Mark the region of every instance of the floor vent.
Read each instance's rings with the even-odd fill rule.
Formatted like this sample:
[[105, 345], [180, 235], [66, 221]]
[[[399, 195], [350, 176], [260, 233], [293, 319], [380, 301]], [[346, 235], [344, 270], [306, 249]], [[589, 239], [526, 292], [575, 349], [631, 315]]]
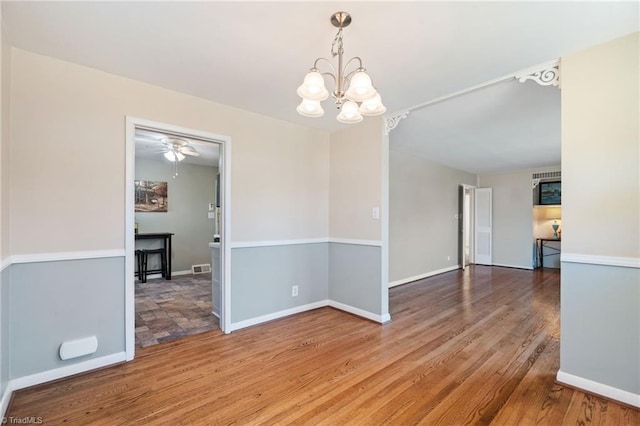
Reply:
[[207, 273], [211, 272], [211, 268], [210, 264], [202, 264], [200, 265], [192, 265], [192, 273], [194, 274], [198, 274]]

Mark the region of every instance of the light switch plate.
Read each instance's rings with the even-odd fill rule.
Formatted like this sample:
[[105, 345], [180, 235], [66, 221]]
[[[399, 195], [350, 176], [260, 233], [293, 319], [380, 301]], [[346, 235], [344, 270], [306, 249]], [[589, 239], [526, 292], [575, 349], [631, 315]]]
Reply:
[[380, 211], [379, 207], [373, 207], [372, 210], [372, 219], [380, 219]]

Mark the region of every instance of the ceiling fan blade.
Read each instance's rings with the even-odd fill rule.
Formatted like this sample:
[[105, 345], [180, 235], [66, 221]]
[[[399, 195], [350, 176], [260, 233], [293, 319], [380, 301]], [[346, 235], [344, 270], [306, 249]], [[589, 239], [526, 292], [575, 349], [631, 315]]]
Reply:
[[193, 151], [189, 150], [181, 149], [180, 152], [185, 155], [197, 157], [200, 156], [200, 155], [201, 154], [194, 150]]

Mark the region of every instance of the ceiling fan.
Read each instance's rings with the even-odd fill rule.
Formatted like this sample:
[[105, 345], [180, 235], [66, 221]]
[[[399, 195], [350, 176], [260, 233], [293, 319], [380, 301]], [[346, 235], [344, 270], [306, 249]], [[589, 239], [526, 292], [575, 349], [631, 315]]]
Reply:
[[168, 137], [160, 140], [160, 142], [164, 145], [163, 150], [163, 154], [166, 159], [172, 162], [181, 161], [185, 159], [185, 156], [190, 156], [197, 157], [200, 155], [198, 151], [185, 140], [180, 138], [174, 137]]

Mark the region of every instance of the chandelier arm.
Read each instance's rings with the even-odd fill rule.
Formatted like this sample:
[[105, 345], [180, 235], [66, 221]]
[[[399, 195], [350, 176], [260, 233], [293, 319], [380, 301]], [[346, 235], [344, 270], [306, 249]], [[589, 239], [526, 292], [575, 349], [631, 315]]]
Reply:
[[360, 70], [364, 70], [363, 64], [361, 58], [356, 56], [350, 59], [349, 60], [346, 64], [344, 68], [345, 71], [353, 61], [357, 60], [359, 65], [357, 69], [349, 73], [349, 75], [350, 75]]
[[335, 85], [337, 82], [337, 80], [336, 75], [330, 72], [325, 72], [320, 74], [324, 76], [330, 76], [333, 80]]
[[318, 63], [323, 60], [327, 63], [335, 75], [336, 74], [337, 74], [335, 68], [329, 59], [322, 57], [315, 59], [315, 61], [312, 69], [317, 70], [318, 68]]

